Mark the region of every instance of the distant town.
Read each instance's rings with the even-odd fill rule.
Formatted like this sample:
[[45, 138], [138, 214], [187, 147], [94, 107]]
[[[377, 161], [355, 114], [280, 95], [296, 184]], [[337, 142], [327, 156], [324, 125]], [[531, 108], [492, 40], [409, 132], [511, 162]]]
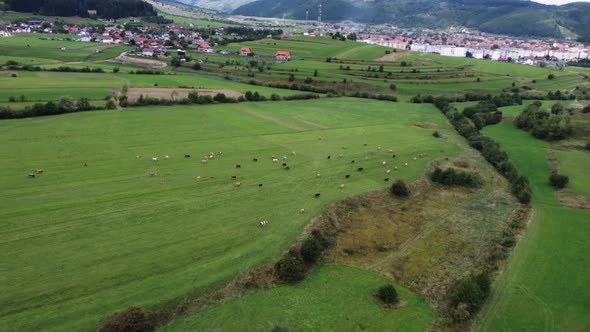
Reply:
[[[529, 65], [565, 66], [590, 58], [590, 47], [576, 42], [491, 35], [480, 32], [472, 32], [465, 30], [459, 32], [429, 31], [416, 32], [397, 28], [385, 29], [377, 29], [355, 24], [343, 25], [295, 23], [290, 23], [291, 30], [301, 30], [302, 32], [287, 32], [278, 27], [282, 24], [278, 21], [255, 27], [227, 28], [222, 27], [212, 28], [197, 27], [193, 25], [181, 26], [173, 24], [135, 26], [131, 29], [126, 29], [126, 25], [109, 25], [107, 20], [103, 27], [92, 26], [59, 24], [42, 20], [30, 20], [26, 22], [4, 25], [0, 24], [0, 37], [8, 37], [14, 34], [22, 33], [69, 34], [71, 39], [77, 41], [136, 46], [136, 55], [146, 57], [168, 57], [170, 49], [182, 56], [187, 52], [216, 53], [215, 46], [232, 41], [272, 38], [284, 38], [299, 34], [312, 37], [329, 36], [333, 38], [350, 39], [365, 43], [398, 49], [456, 57], [464, 57]], [[284, 61], [290, 58], [282, 54], [277, 54], [277, 61]], [[254, 52], [241, 50], [239, 55], [250, 56]]]

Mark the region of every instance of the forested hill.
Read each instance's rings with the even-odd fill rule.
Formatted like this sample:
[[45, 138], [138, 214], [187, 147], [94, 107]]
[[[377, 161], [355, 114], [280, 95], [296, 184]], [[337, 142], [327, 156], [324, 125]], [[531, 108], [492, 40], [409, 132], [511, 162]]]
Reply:
[[88, 10], [96, 10], [97, 17], [113, 19], [132, 16], [153, 16], [157, 13], [151, 5], [141, 0], [10, 0], [5, 2], [9, 3], [10, 9], [21, 12], [28, 12], [54, 16], [80, 16], [85, 17], [89, 16]]
[[[586, 38], [590, 38], [590, 3], [575, 3], [559, 6], [549, 6], [526, 0], [367, 0], [363, 1], [351, 0], [321, 0], [323, 7], [323, 21], [351, 20], [375, 24], [380, 23], [388, 23], [403, 27], [445, 28], [451, 26], [463, 26], [493, 33], [522, 36], [558, 37], [576, 36]], [[319, 0], [258, 0], [235, 9], [234, 14], [253, 16], [280, 17], [299, 19], [306, 19], [306, 11], [310, 19], [316, 19]]]

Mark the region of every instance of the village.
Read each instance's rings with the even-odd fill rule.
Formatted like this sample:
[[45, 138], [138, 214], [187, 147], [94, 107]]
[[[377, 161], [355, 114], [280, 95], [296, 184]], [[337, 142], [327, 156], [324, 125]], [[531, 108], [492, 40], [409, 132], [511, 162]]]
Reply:
[[[268, 38], [285, 38], [298, 34], [311, 37], [329, 36], [360, 41], [360, 42], [398, 49], [456, 57], [463, 57], [538, 66], [565, 66], [590, 57], [590, 46], [571, 41], [563, 41], [552, 39], [530, 39], [493, 35], [465, 30], [454, 32], [425, 30], [417, 32], [394, 27], [386, 28], [375, 28], [354, 23], [336, 24], [301, 22], [291, 23], [289, 27], [296, 32], [288, 32], [281, 29], [285, 25], [278, 21], [253, 28], [243, 26], [235, 29], [221, 27], [211, 28], [197, 27], [191, 24], [185, 27], [173, 24], [163, 25], [139, 25], [133, 20], [123, 25], [115, 25], [93, 26], [58, 24], [41, 20], [30, 20], [26, 22], [4, 25], [0, 24], [0, 37], [8, 37], [17, 33], [69, 34], [74, 41], [119, 45], [128, 45], [136, 48], [135, 56], [144, 57], [168, 57], [173, 52], [182, 59], [187, 53], [194, 52], [209, 54], [227, 54], [227, 51], [216, 51], [216, 46], [238, 41]], [[277, 50], [275, 57], [277, 62], [288, 61], [291, 57], [290, 51]], [[253, 56], [254, 52], [249, 49], [242, 49], [237, 54], [243, 56]], [[241, 31], [242, 34], [230, 31]]]

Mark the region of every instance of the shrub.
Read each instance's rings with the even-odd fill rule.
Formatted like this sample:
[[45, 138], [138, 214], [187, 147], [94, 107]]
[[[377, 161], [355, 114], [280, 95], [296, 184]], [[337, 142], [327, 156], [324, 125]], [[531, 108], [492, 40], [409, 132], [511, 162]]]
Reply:
[[280, 101], [282, 99], [281, 96], [280, 96], [277, 94], [272, 94], [271, 96], [271, 100], [274, 101]]
[[129, 306], [125, 311], [112, 315], [103, 326], [99, 328], [98, 332], [145, 332], [152, 331], [155, 329], [153, 324], [149, 320], [147, 314], [143, 308], [136, 306]]
[[115, 73], [119, 73], [120, 69], [119, 67], [114, 67], [116, 68], [113, 68], [112, 72]]
[[273, 326], [270, 331], [271, 332], [289, 332], [289, 329], [287, 327], [281, 326]]
[[452, 290], [450, 295], [450, 299], [453, 307], [456, 308], [462, 303], [466, 305], [466, 310], [471, 314], [477, 312], [485, 300], [486, 296], [485, 292], [483, 291], [473, 278], [467, 278], [469, 279], [464, 279], [457, 283]]
[[560, 175], [560, 174], [553, 172], [550, 176], [549, 180], [551, 185], [557, 189], [561, 189], [566, 187], [569, 181], [569, 177], [564, 175]]
[[319, 240], [315, 236], [311, 236], [304, 241], [301, 246], [300, 251], [301, 255], [305, 262], [310, 263], [315, 263], [320, 256], [323, 250], [322, 245]]
[[408, 185], [403, 181], [403, 180], [399, 179], [391, 186], [391, 193], [397, 196], [401, 197], [405, 197], [409, 196], [410, 192]]
[[10, 102], [16, 102], [17, 100], [15, 96], [10, 96], [8, 100]]
[[434, 131], [432, 135], [433, 137], [437, 138], [441, 138], [441, 134], [437, 131]]
[[581, 112], [584, 113], [590, 113], [590, 105], [588, 105], [584, 107]]
[[397, 86], [396, 88], [396, 84], [392, 83], [389, 85], [389, 88], [392, 90], [396, 90]]
[[585, 145], [585, 149], [590, 151], [590, 142], [589, 142]]
[[377, 297], [385, 304], [389, 305], [393, 305], [397, 303], [399, 301], [397, 292], [393, 286], [391, 285], [384, 285], [377, 290]]
[[550, 80], [553, 80], [555, 77], [555, 75], [553, 74], [549, 74], [547, 78]]
[[192, 67], [193, 70], [200, 70], [201, 68], [201, 63], [200, 65], [197, 61], [197, 63], [194, 63]]
[[299, 281], [304, 279], [305, 275], [306, 269], [304, 262], [299, 257], [292, 255], [288, 255], [282, 259], [277, 262], [274, 267], [275, 272], [280, 281], [287, 283], [291, 283]]
[[18, 77], [16, 73], [13, 73], [12, 72], [11, 77], [14, 78]]
[[107, 110], [113, 110], [117, 108], [116, 104], [116, 100], [112, 97], [107, 101], [105, 106]]
[[458, 173], [454, 168], [449, 168], [444, 171], [437, 167], [430, 177], [432, 181], [442, 184], [446, 186], [457, 186], [474, 187], [478, 187], [482, 185], [482, 182], [480, 178], [472, 174], [460, 171]]

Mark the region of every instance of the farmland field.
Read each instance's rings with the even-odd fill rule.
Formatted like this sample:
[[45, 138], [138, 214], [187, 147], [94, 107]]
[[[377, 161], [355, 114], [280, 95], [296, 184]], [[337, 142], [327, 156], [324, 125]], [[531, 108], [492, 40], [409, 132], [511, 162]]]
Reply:
[[[383, 187], [384, 169], [380, 161], [392, 159], [390, 155], [376, 148], [395, 149], [398, 163], [408, 162], [411, 167], [402, 167], [394, 176], [411, 180], [420, 175], [428, 160], [458, 153], [458, 146], [432, 138], [431, 131], [413, 125], [419, 122], [432, 122], [445, 134], [454, 135], [439, 112], [430, 105], [410, 105], [342, 98], [312, 101], [253, 103], [199, 107], [155, 107], [116, 112], [98, 112], [0, 122], [1, 139], [12, 144], [2, 146], [3, 187], [0, 217], [3, 227], [2, 262], [12, 267], [0, 285], [1, 299], [0, 325], [16, 330], [70, 330], [93, 329], [107, 315], [132, 303], [153, 309], [191, 295], [198, 295], [221, 286], [236, 274], [273, 260], [292, 243], [310, 219], [329, 204], [349, 196]], [[289, 156], [290, 171], [285, 170], [270, 161], [271, 154]], [[210, 152], [224, 151], [206, 165], [200, 163], [201, 156]], [[365, 172], [357, 172], [350, 159], [362, 160], [366, 155]], [[27, 178], [27, 174], [40, 167], [46, 172], [34, 179]], [[412, 161], [412, 155], [428, 152], [428, 158]], [[262, 230], [257, 223], [264, 218], [271, 224]], [[230, 175], [237, 175], [242, 187], [236, 187]], [[297, 213], [302, 206], [308, 211], [303, 215]], [[150, 171], [157, 172], [158, 177], [147, 177]], [[312, 198], [316, 192], [321, 192], [321, 198]], [[160, 157], [158, 162], [150, 161], [153, 156]], [[189, 152], [193, 158], [182, 158]]]
[[[550, 147], [547, 143], [537, 140], [528, 133], [517, 129], [509, 121], [502, 124], [486, 128], [484, 133], [498, 141], [509, 154], [514, 163], [530, 179], [533, 192], [533, 218], [526, 234], [515, 250], [513, 257], [503, 273], [499, 277], [490, 301], [482, 313], [482, 317], [477, 325], [479, 331], [520, 330], [551, 331], [585, 331], [590, 324], [587, 312], [590, 294], [586, 286], [590, 280], [590, 262], [587, 254], [590, 250], [587, 237], [590, 231], [590, 212], [562, 207], [555, 202], [553, 190], [548, 183], [549, 170], [545, 157], [545, 151]], [[572, 178], [580, 184], [586, 182], [572, 174]], [[565, 163], [571, 162], [567, 159], [560, 159]], [[576, 166], [571, 164], [564, 169]]]
[[162, 329], [164, 331], [230, 331], [246, 329], [260, 331], [266, 331], [276, 326], [281, 326], [296, 330], [308, 330], [337, 331], [360, 330], [381, 331], [385, 330], [426, 331], [432, 320], [432, 314], [428, 305], [416, 295], [400, 287], [396, 287], [405, 306], [394, 310], [384, 310], [373, 295], [377, 288], [390, 282], [387, 278], [365, 271], [342, 266], [324, 266], [313, 272], [302, 283], [276, 288], [269, 291], [249, 292], [220, 306], [211, 308], [199, 313], [177, 321], [173, 324]]

